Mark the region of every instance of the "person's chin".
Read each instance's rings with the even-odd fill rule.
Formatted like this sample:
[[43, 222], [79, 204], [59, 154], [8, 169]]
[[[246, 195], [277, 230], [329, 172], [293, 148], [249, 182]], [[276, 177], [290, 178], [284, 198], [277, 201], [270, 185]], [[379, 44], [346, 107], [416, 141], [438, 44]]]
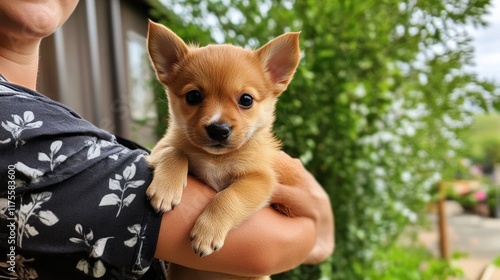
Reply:
[[[6, 15], [2, 21], [7, 23], [15, 30], [17, 30], [17, 37], [26, 39], [43, 38], [52, 34], [64, 23], [74, 10], [78, 1], [74, 0], [49, 0], [39, 1], [17, 0], [1, 4], [0, 9], [0, 13], [5, 13]], [[9, 7], [4, 6], [2, 5], [9, 5]]]

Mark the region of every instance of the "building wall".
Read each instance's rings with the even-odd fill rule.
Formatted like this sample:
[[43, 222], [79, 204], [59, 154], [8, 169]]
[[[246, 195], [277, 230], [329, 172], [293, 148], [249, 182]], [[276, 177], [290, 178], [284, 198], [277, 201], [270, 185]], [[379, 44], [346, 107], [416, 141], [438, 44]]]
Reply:
[[150, 81], [153, 77], [146, 53], [145, 39], [147, 31], [148, 7], [143, 1], [131, 0], [81, 0], [75, 11], [63, 27], [42, 42], [41, 51], [40, 72], [37, 86], [39, 91], [51, 98], [67, 105], [92, 123], [115, 134], [136, 140], [142, 144], [150, 146], [157, 140], [153, 133], [156, 120], [153, 105], [153, 94], [149, 86]]

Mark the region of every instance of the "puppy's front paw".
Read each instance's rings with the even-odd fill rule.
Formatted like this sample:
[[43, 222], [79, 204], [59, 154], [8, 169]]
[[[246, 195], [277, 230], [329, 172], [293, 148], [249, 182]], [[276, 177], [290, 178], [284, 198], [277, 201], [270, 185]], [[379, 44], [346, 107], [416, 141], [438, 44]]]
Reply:
[[181, 202], [182, 193], [187, 184], [187, 174], [178, 174], [174, 176], [160, 173], [155, 171], [155, 175], [153, 180], [151, 184], [148, 188], [146, 192], [147, 196], [150, 198], [150, 202], [154, 209], [161, 213], [167, 212], [174, 209], [173, 208]]
[[192, 246], [195, 254], [199, 253], [200, 257], [206, 256], [214, 252], [219, 250], [223, 245], [226, 237], [229, 230], [224, 229], [224, 227], [219, 227], [217, 222], [213, 223], [208, 219], [202, 215], [196, 222], [191, 232], [190, 237]]

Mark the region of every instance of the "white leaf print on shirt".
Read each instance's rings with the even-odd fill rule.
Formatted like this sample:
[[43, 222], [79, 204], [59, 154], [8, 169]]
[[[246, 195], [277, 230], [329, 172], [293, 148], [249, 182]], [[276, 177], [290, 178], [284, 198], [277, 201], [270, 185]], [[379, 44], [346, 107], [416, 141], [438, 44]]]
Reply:
[[58, 217], [50, 210], [41, 210], [43, 204], [51, 199], [52, 192], [42, 192], [40, 193], [34, 193], [30, 194], [31, 198], [31, 202], [27, 204], [23, 204], [23, 196], [21, 196], [21, 205], [18, 212], [17, 219], [17, 225], [18, 223], [17, 232], [18, 246], [22, 248], [23, 237], [29, 238], [38, 235], [39, 233], [36, 228], [28, 223], [31, 218], [36, 218], [40, 220], [40, 222], [47, 226], [52, 226], [59, 221]]
[[[96, 278], [102, 277], [106, 273], [106, 269], [100, 258], [103, 254], [108, 240], [115, 237], [107, 237], [101, 238], [97, 240], [92, 244], [94, 238], [94, 234], [91, 228], [86, 235], [83, 231], [83, 227], [81, 224], [77, 224], [75, 227], [76, 232], [83, 238], [71, 237], [69, 240], [74, 243], [80, 244], [84, 244], [88, 247], [90, 251], [89, 256], [89, 260], [85, 259], [82, 259], [77, 263], [76, 268], [81, 271]], [[90, 259], [98, 259], [92, 266]]]
[[57, 223], [58, 219], [53, 212], [46, 210], [42, 210], [44, 211], [39, 211], [38, 216], [41, 222], [46, 225], [49, 226], [51, 226]]
[[105, 206], [118, 205], [118, 211], [116, 217], [118, 217], [120, 213], [123, 208], [128, 206], [132, 203], [136, 196], [136, 194], [132, 193], [125, 196], [125, 192], [129, 189], [133, 189], [137, 188], [141, 186], [145, 183], [145, 180], [131, 180], [135, 177], [136, 171], [136, 166], [133, 162], [131, 165], [126, 167], [121, 175], [119, 174], [115, 174], [115, 179], [109, 178], [109, 189], [113, 191], [118, 191], [120, 194], [112, 193], [103, 196], [98, 206]]
[[98, 260], [94, 265], [92, 272], [93, 276], [97, 278], [104, 276], [106, 269], [104, 265], [101, 260]]
[[[6, 120], [5, 122], [1, 121], [1, 126], [6, 130], [10, 132], [15, 143], [16, 148], [25, 144], [25, 141], [21, 139], [21, 135], [24, 130], [31, 129], [39, 128], [43, 125], [43, 121], [38, 121], [34, 122], [34, 115], [32, 111], [25, 111], [22, 118], [18, 115], [13, 114], [11, 116], [13, 120], [11, 121]], [[5, 144], [10, 142], [9, 137], [9, 139], [1, 140], [0, 144]]]
[[90, 147], [87, 153], [87, 159], [92, 159], [97, 157], [101, 155], [101, 148], [104, 147], [114, 144], [110, 142], [105, 140], [99, 140], [95, 137], [90, 140], [85, 140], [85, 144]]
[[55, 156], [58, 152], [62, 146], [63, 142], [59, 140], [52, 142], [51, 146], [50, 147], [50, 151], [49, 155], [40, 152], [38, 155], [38, 160], [44, 162], [49, 162], [50, 164], [51, 171], [53, 171], [55, 167], [56, 167], [67, 159], [67, 155], [58, 155], [56, 158]]
[[88, 275], [89, 271], [89, 264], [87, 260], [83, 259], [81, 259], [77, 264], [76, 268], [79, 270], [83, 272], [87, 275]]
[[82, 259], [78, 262], [78, 263], [76, 268], [81, 271], [85, 273], [87, 275], [91, 274], [93, 277], [98, 278], [102, 277], [106, 273], [106, 269], [102, 261], [100, 260], [99, 260], [94, 264], [92, 270], [89, 269], [93, 266], [87, 261], [88, 260]]
[[119, 151], [119, 152], [109, 156], [108, 158], [112, 159], [116, 161], [122, 154], [125, 154], [129, 152], [129, 150], [125, 148]]
[[105, 238], [101, 238], [96, 241], [92, 247], [92, 248], [90, 256], [95, 258], [99, 258], [103, 255], [106, 244], [108, 240], [109, 239], [114, 237], [107, 237]]
[[134, 225], [127, 227], [128, 231], [134, 234], [135, 236], [123, 242], [128, 247], [133, 247], [141, 237], [140, 235], [141, 233], [141, 225], [139, 224], [134, 224]]
[[[136, 274], [141, 275], [145, 274], [149, 267], [143, 267], [141, 261], [142, 257], [143, 243], [144, 245], [145, 236], [140, 234], [142, 229], [140, 224], [135, 224], [133, 225], [128, 227], [129, 232], [133, 233], [135, 236], [128, 240], [124, 241], [124, 244], [129, 247], [131, 247], [135, 246], [137, 242], [140, 242], [139, 245], [138, 253], [134, 264], [132, 272]], [[147, 225], [144, 226], [144, 231], [141, 232], [145, 232], [147, 228]]]
[[0, 219], [8, 219], [8, 218], [13, 216], [14, 215], [10, 215], [9, 210], [9, 204], [13, 202], [11, 202], [6, 198], [0, 198]]
[[17, 162], [15, 165], [16, 170], [23, 174], [29, 178], [30, 178], [32, 184], [35, 184], [39, 182], [41, 178], [44, 174], [45, 173], [37, 169], [33, 168], [30, 167], [21, 162]]

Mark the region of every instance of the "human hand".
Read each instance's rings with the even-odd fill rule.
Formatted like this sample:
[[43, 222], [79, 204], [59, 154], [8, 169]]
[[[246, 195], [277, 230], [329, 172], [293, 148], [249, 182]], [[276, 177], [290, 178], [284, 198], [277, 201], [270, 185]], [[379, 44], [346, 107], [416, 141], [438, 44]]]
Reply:
[[275, 165], [275, 171], [277, 172], [279, 183], [275, 190], [271, 202], [285, 208], [285, 212], [293, 217], [305, 217], [311, 219], [314, 223], [316, 227], [316, 241], [309, 255], [303, 262], [307, 264], [316, 264], [323, 261], [333, 253], [334, 247], [334, 219], [330, 201], [328, 195], [311, 174], [305, 169], [300, 160], [292, 158], [284, 152], [281, 152]]

